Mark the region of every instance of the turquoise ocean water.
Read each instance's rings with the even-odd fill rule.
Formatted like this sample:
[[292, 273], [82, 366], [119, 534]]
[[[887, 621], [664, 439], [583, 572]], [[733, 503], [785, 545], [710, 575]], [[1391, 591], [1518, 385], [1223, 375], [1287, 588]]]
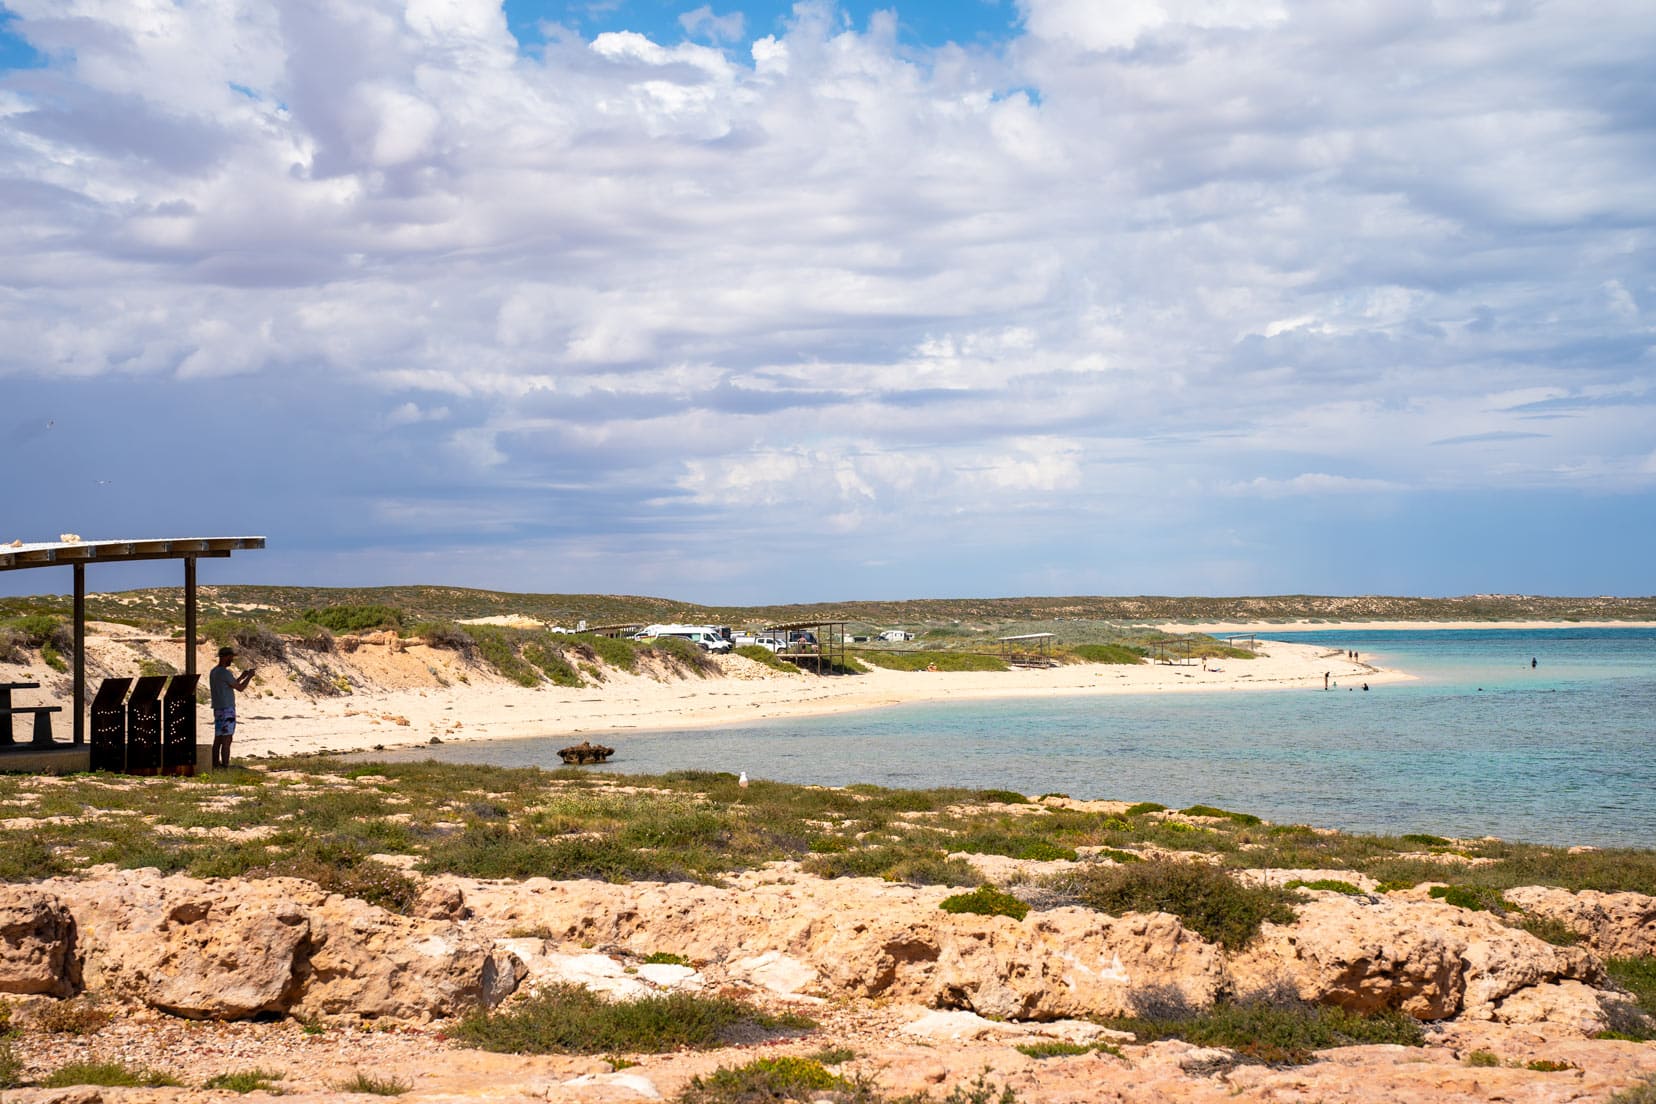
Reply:
[[[1274, 638], [1358, 650], [1365, 660], [1420, 676], [1418, 681], [1357, 689], [1224, 692], [923, 704], [826, 717], [667, 732], [616, 733], [602, 738], [618, 748], [608, 769], [645, 774], [677, 769], [744, 770], [754, 778], [835, 785], [864, 782], [897, 787], [963, 786], [1160, 802], [1177, 807], [1200, 802], [1255, 813], [1280, 823], [1300, 822], [1353, 831], [1501, 837], [1542, 843], [1656, 847], [1656, 631], [1648, 629], [1280, 632]], [[408, 754], [458, 761], [554, 767], [565, 737], [439, 747]]]

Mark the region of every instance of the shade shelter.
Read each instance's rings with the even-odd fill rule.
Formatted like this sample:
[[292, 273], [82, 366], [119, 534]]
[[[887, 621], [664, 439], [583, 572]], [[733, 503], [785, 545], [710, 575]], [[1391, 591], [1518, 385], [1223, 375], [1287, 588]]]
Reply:
[[265, 537], [250, 537], [201, 537], [136, 540], [73, 540], [47, 543], [0, 545], [0, 571], [59, 566], [72, 566], [74, 582], [73, 599], [74, 664], [73, 673], [73, 743], [80, 746], [86, 742], [85, 620], [86, 565], [168, 559], [183, 560], [185, 599], [185, 674], [196, 675], [197, 602], [196, 565], [201, 558], [228, 558], [233, 552], [265, 548]]
[[812, 665], [819, 675], [826, 670], [846, 671], [846, 622], [829, 620], [791, 622], [767, 626], [762, 630], [762, 634], [774, 634], [779, 644], [775, 654], [780, 658], [787, 659], [802, 667]]
[[1047, 632], [998, 637], [1001, 658], [1010, 665], [1028, 667], [1048, 667], [1056, 665], [1050, 650], [1056, 634]]

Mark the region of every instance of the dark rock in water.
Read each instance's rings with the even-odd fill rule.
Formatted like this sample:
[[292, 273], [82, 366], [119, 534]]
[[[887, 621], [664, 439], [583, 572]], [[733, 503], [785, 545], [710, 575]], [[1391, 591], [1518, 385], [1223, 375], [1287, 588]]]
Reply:
[[583, 740], [583, 743], [560, 749], [558, 753], [562, 761], [566, 764], [602, 763], [614, 754], [615, 749], [601, 745], [595, 745]]

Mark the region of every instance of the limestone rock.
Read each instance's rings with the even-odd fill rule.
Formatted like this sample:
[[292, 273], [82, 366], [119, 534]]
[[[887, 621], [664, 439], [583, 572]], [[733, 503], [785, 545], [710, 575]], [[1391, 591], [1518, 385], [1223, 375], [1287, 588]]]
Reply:
[[720, 965], [736, 978], [788, 995], [873, 997], [1013, 1019], [1040, 1019], [1129, 1013], [1134, 988], [1170, 984], [1197, 1005], [1211, 1003], [1226, 981], [1223, 954], [1165, 914], [1111, 917], [1076, 907], [1033, 913], [1024, 919], [947, 914], [937, 906], [949, 889], [896, 885], [873, 879], [815, 880], [784, 867], [732, 877], [730, 888], [639, 883], [622, 886], [537, 879], [515, 885], [477, 885], [467, 895], [480, 920], [546, 931], [554, 942], [611, 948], [642, 956], [661, 950]]
[[426, 1021], [497, 1003], [513, 991], [525, 972], [521, 961], [453, 923], [398, 916], [361, 901], [325, 894], [312, 884], [288, 878], [208, 882], [143, 869], [85, 881], [59, 880], [53, 887], [77, 918], [86, 987], [130, 997], [155, 1008], [193, 1018], [238, 1019], [269, 1011], [307, 1016]]
[[299, 1016], [381, 1018], [403, 1021], [422, 1021], [462, 1014], [514, 990], [526, 971], [521, 961], [512, 955], [498, 953], [491, 943], [450, 923], [401, 917], [360, 901], [332, 895], [313, 911], [314, 946], [298, 972], [299, 992], [289, 1009]]
[[294, 989], [296, 964], [311, 938], [310, 920], [301, 904], [279, 894], [240, 891], [233, 898], [226, 890], [190, 879], [167, 879], [152, 871], [125, 871], [111, 879], [62, 884], [61, 891], [78, 918], [87, 989], [112, 991], [166, 1011], [193, 1018], [231, 1019], [286, 1010]]
[[1513, 1024], [1548, 1024], [1562, 1027], [1584, 1036], [1592, 1036], [1605, 1029], [1611, 1023], [1605, 1002], [1618, 1000], [1614, 995], [1604, 994], [1579, 981], [1568, 980], [1560, 982], [1539, 984], [1522, 989], [1492, 1005], [1488, 1018], [1498, 1023]]
[[1299, 906], [1299, 920], [1289, 925], [1266, 924], [1257, 940], [1231, 962], [1232, 975], [1240, 992], [1289, 982], [1303, 999], [1331, 1003], [1364, 1013], [1393, 1008], [1422, 1019], [1438, 1020], [1468, 1012], [1487, 1019], [1501, 1003], [1525, 988], [1568, 980], [1594, 982], [1602, 976], [1597, 962], [1581, 949], [1555, 947], [1503, 924], [1491, 915], [1433, 901], [1403, 901], [1328, 893]]
[[461, 920], [469, 916], [470, 910], [466, 906], [463, 893], [459, 887], [450, 882], [433, 881], [423, 887], [411, 909], [413, 915], [420, 918], [438, 920]]
[[56, 895], [31, 886], [0, 885], [0, 994], [40, 994], [61, 997], [71, 995], [75, 990], [72, 951], [75, 935], [73, 917]]
[[1576, 892], [1554, 887], [1522, 887], [1506, 891], [1504, 896], [1528, 912], [1563, 923], [1582, 938], [1590, 949], [1603, 957], [1643, 957], [1656, 955], [1656, 897], [1630, 892], [1610, 893], [1588, 890]]

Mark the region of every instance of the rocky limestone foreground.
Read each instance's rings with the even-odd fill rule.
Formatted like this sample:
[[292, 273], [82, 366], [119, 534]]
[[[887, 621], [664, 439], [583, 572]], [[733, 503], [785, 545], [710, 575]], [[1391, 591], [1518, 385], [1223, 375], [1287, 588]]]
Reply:
[[[1228, 954], [1165, 913], [1110, 916], [1072, 906], [1033, 911], [1024, 919], [944, 913], [937, 905], [951, 891], [861, 879], [821, 880], [783, 863], [716, 886], [431, 879], [412, 916], [402, 916], [289, 879], [204, 881], [137, 870], [0, 887], [0, 987], [23, 1025], [57, 1002], [87, 993], [125, 1011], [108, 1029], [82, 1038], [23, 1031], [16, 1052], [37, 1073], [79, 1056], [167, 1068], [193, 1086], [214, 1074], [257, 1067], [282, 1071], [285, 1090], [326, 1095], [347, 1070], [394, 1072], [431, 1098], [633, 1101], [675, 1095], [693, 1075], [765, 1055], [846, 1046], [856, 1053], [844, 1072], [871, 1075], [884, 1093], [940, 1092], [985, 1073], [1024, 1100], [1595, 1100], [1656, 1073], [1656, 1045], [1591, 1039], [1626, 1010], [1626, 997], [1609, 988], [1599, 955], [1656, 955], [1656, 901], [1639, 895], [1516, 890], [1509, 897], [1580, 932], [1583, 946], [1554, 947], [1489, 915], [1429, 899], [1423, 890], [1384, 896], [1311, 892], [1292, 925], [1268, 925], [1245, 950]], [[823, 1028], [797, 1041], [649, 1057], [621, 1071], [599, 1058], [494, 1056], [460, 1048], [440, 1035], [444, 1021], [555, 982], [578, 982], [620, 1000], [675, 988], [732, 994], [809, 1013]], [[1012, 1048], [1037, 1037], [1089, 1042], [1107, 1034], [1086, 1018], [1129, 1014], [1150, 990], [1202, 1007], [1226, 996], [1289, 987], [1305, 999], [1367, 1012], [1393, 1009], [1430, 1023], [1427, 1048], [1349, 1047], [1290, 1070], [1237, 1065], [1225, 1054], [1174, 1041], [1039, 1061]], [[5, 1100], [69, 1099], [44, 1090], [9, 1090]], [[79, 1090], [160, 1098], [188, 1090]], [[1470, 1068], [1464, 1058], [1478, 1049], [1504, 1063]], [[667, 953], [690, 965], [645, 963]], [[1537, 1060], [1558, 1070], [1517, 1068]]]

